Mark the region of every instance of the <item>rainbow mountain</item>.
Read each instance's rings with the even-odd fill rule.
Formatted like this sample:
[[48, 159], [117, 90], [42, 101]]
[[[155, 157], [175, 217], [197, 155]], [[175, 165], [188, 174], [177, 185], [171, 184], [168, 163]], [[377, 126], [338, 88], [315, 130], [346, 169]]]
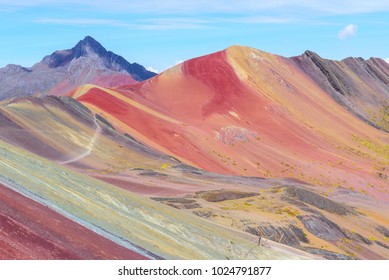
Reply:
[[[222, 51], [186, 61], [159, 74], [142, 77], [128, 73], [107, 81], [104, 75], [84, 80], [84, 74], [75, 74], [77, 82], [63, 86], [63, 80], [37, 95], [18, 93], [0, 103], [1, 198], [2, 203], [0, 241], [3, 245], [0, 258], [70, 258], [93, 259], [99, 258], [206, 259], [387, 259], [389, 255], [389, 139], [388, 135], [389, 65], [379, 58], [350, 58], [340, 61], [327, 60], [309, 51], [298, 57], [286, 58], [243, 46], [232, 46]], [[66, 64], [78, 56], [71, 52], [54, 52]], [[72, 50], [95, 41], [88, 36]], [[73, 237], [82, 233], [85, 238], [82, 242]], [[58, 224], [64, 224], [63, 230], [58, 230]], [[93, 242], [98, 237], [102, 246]]]

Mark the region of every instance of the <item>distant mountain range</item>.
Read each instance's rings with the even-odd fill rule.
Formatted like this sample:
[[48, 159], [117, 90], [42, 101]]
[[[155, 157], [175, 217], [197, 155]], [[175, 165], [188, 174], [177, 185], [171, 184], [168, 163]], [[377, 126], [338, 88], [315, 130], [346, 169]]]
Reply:
[[62, 95], [83, 84], [90, 83], [103, 86], [115, 86], [129, 84], [147, 79], [156, 75], [156, 74], [147, 70], [142, 66], [136, 63], [130, 63], [122, 57], [106, 50], [101, 44], [91, 37], [87, 36], [71, 49], [56, 51], [52, 54], [45, 57], [30, 68], [26, 68], [19, 65], [8, 65], [0, 70], [0, 100], [12, 97], [16, 97], [43, 94]]

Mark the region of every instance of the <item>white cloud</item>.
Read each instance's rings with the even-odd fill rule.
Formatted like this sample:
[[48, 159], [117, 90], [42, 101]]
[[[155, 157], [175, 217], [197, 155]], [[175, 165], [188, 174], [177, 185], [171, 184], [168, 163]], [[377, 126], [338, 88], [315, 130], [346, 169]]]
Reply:
[[149, 67], [146, 67], [146, 70], [156, 73], [160, 73], [160, 71], [156, 69], [151, 66], [147, 66]]
[[358, 27], [357, 26], [353, 24], [350, 24], [346, 26], [341, 30], [339, 31], [338, 36], [339, 39], [344, 40], [350, 37], [352, 37], [356, 36], [357, 31]]

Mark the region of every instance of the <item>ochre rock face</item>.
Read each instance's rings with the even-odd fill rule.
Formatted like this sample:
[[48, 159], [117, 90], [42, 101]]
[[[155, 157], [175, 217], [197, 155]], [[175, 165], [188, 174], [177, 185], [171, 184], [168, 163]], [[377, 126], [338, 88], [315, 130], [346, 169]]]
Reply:
[[111, 89], [89, 85], [82, 86], [71, 95], [93, 111], [100, 114], [114, 125], [117, 130], [130, 134], [145, 144], [179, 159], [186, 163], [212, 172], [237, 175], [267, 177], [292, 177], [311, 184], [332, 187], [343, 187], [365, 192], [385, 200], [389, 200], [388, 189], [388, 172], [389, 150], [387, 134], [364, 122], [338, 103], [313, 79], [298, 67], [293, 60], [245, 47], [234, 46], [223, 51], [184, 62], [142, 83]]

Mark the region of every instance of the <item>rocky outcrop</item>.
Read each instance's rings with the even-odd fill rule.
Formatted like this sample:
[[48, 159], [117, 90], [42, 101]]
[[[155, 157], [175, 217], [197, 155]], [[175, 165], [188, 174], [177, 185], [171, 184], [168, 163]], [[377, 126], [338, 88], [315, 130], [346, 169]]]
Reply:
[[275, 226], [269, 223], [262, 223], [258, 225], [254, 224], [248, 225], [245, 229], [246, 232], [250, 233], [259, 237], [269, 239], [281, 243], [292, 246], [296, 246], [300, 245], [300, 242], [309, 243], [309, 241], [305, 235], [302, 229], [296, 226], [291, 224], [287, 226]]
[[343, 238], [346, 238], [346, 236], [340, 227], [335, 223], [331, 221], [325, 217], [321, 215], [306, 215], [304, 216], [297, 216], [298, 219], [300, 219], [306, 229], [312, 234], [324, 240], [334, 242], [338, 241]]
[[[350, 207], [336, 202], [318, 194], [313, 192], [306, 189], [293, 187], [289, 187], [285, 189], [285, 195], [289, 198], [295, 199], [300, 202], [308, 204], [331, 213], [334, 213], [340, 215], [346, 215], [350, 214], [355, 215], [357, 214], [355, 210]], [[305, 206], [300, 204], [301, 207]]]
[[383, 235], [387, 238], [389, 238], [389, 230], [383, 226], [378, 226], [377, 229], [377, 231]]
[[228, 200], [232, 200], [249, 197], [260, 195], [258, 193], [250, 192], [245, 192], [237, 190], [216, 190], [214, 191], [210, 191], [198, 192], [197, 191], [196, 196], [201, 198], [209, 202], [219, 202]]

